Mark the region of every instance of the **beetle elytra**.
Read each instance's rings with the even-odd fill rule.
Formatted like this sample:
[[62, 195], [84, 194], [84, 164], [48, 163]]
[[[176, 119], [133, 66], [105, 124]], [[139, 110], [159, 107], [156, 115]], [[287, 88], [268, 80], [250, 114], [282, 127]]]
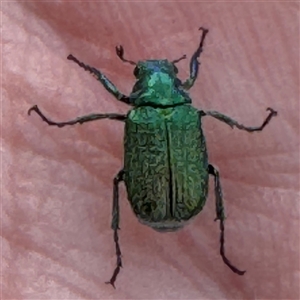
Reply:
[[247, 127], [230, 118], [216, 111], [210, 111], [198, 110], [191, 105], [191, 100], [188, 91], [194, 84], [198, 74], [199, 63], [198, 59], [203, 49], [203, 44], [208, 30], [201, 27], [202, 33], [199, 45], [192, 57], [190, 63], [190, 77], [182, 83], [177, 77], [178, 71], [175, 64], [186, 56], [173, 61], [163, 60], [148, 60], [136, 62], [124, 58], [124, 51], [122, 46], [116, 48], [117, 55], [122, 61], [135, 65], [134, 73], [136, 81], [129, 96], [122, 94], [108, 78], [98, 70], [83, 63], [73, 56], [69, 54], [68, 59], [73, 61], [90, 73], [118, 100], [134, 107], [126, 115], [113, 113], [105, 114], [99, 113], [83, 116], [67, 122], [54, 122], [47, 118], [36, 105], [29, 109], [28, 114], [33, 110], [49, 125], [60, 127], [102, 119], [111, 119], [125, 122], [124, 149], [124, 165], [113, 180], [113, 198], [112, 225], [116, 250], [117, 264], [109, 283], [114, 286], [116, 279], [122, 265], [121, 253], [118, 236], [119, 222], [119, 182], [124, 181], [131, 207], [140, 222], [149, 226], [158, 231], [174, 231], [183, 227], [187, 222], [201, 211], [207, 198], [209, 174], [214, 177], [214, 187], [216, 202], [216, 220], [219, 220], [220, 230], [220, 254], [225, 264], [234, 272], [239, 275], [243, 275], [246, 271], [241, 271], [231, 264], [225, 255], [224, 240], [224, 228], [225, 214], [219, 173], [215, 167], [209, 163], [204, 135], [201, 125], [202, 116], [211, 116], [233, 127], [250, 132], [261, 131], [278, 112], [268, 107], [269, 114], [260, 127]]

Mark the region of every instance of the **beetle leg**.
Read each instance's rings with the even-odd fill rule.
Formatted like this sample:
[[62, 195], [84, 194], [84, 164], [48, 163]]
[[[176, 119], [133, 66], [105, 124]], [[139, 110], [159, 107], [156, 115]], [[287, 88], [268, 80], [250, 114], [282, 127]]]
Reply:
[[113, 184], [113, 202], [112, 221], [111, 228], [113, 229], [114, 233], [114, 239], [116, 250], [117, 261], [117, 265], [111, 278], [110, 281], [109, 281], [105, 283], [110, 284], [115, 288], [114, 284], [122, 266], [121, 252], [119, 244], [118, 232], [119, 228], [119, 189], [118, 187], [120, 182], [124, 180], [124, 170], [121, 170], [114, 179]]
[[235, 273], [239, 275], [243, 275], [246, 271], [241, 271], [232, 265], [225, 255], [225, 246], [224, 248], [225, 240], [224, 234], [225, 229], [224, 224], [225, 219], [224, 206], [221, 186], [219, 173], [218, 171], [213, 165], [209, 164], [208, 168], [209, 174], [213, 175], [214, 176], [215, 188], [214, 186], [215, 191], [216, 203], [216, 213], [217, 217], [216, 217], [215, 221], [218, 220], [220, 221], [220, 254], [225, 264]]
[[98, 70], [95, 68], [85, 64], [79, 60], [71, 54], [66, 58], [73, 61], [76, 63], [85, 70], [91, 73], [96, 79], [100, 81], [108, 92], [115, 96], [118, 100], [127, 104], [131, 104], [130, 103], [129, 97], [119, 92], [115, 85], [103, 74]]
[[183, 88], [186, 90], [190, 89], [194, 84], [196, 79], [197, 79], [198, 71], [200, 63], [198, 60], [202, 51], [203, 51], [203, 46], [205, 37], [209, 30], [202, 27], [200, 27], [199, 30], [202, 30], [202, 34], [201, 38], [200, 43], [197, 49], [193, 55], [190, 62], [190, 76], [183, 84]]
[[44, 121], [49, 125], [52, 126], [64, 127], [66, 125], [73, 125], [77, 123], [81, 124], [87, 122], [106, 118], [120, 121], [124, 121], [127, 118], [126, 115], [116, 114], [112, 113], [108, 114], [92, 114], [76, 118], [76, 119], [64, 122], [56, 122], [52, 121], [45, 116], [40, 110], [36, 104], [28, 110], [28, 115], [30, 115], [31, 111], [35, 111], [42, 119]]
[[277, 115], [277, 111], [276, 111], [271, 108], [267, 108], [267, 111], [271, 111], [267, 117], [264, 121], [261, 126], [251, 127], [244, 126], [244, 125], [239, 123], [233, 119], [216, 111], [200, 111], [200, 114], [203, 116], [207, 115], [215, 118], [229, 125], [231, 128], [236, 127], [241, 130], [244, 130], [248, 132], [261, 131], [263, 130], [265, 126], [269, 123], [272, 118]]

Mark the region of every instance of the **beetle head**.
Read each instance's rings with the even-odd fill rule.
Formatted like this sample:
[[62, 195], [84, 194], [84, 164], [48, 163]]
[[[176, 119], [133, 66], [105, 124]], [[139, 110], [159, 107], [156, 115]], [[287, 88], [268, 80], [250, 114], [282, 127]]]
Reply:
[[165, 59], [163, 60], [153, 60], [139, 61], [136, 65], [135, 69], [134, 70], [134, 76], [138, 79], [142, 78], [146, 76], [150, 76], [155, 73], [163, 73], [168, 75], [171, 77], [176, 77], [178, 70], [174, 63]]
[[187, 103], [191, 103], [191, 100], [187, 93], [184, 91], [182, 83], [177, 77], [178, 70], [175, 64], [181, 60], [187, 57], [184, 55], [178, 59], [169, 62], [167, 59], [159, 60], [148, 60], [136, 62], [124, 58], [124, 50], [122, 46], [116, 46], [116, 53], [121, 60], [135, 66], [134, 75], [137, 79], [129, 98], [130, 98], [130, 103], [134, 106], [150, 105], [156, 107], [168, 107]]
[[183, 90], [182, 82], [177, 77], [178, 70], [174, 63], [165, 59], [163, 60], [147, 60], [138, 62], [134, 70], [134, 75], [137, 79], [130, 96], [130, 103], [135, 106], [147, 105], [155, 107], [168, 107], [187, 103], [191, 103], [191, 100], [187, 93]]

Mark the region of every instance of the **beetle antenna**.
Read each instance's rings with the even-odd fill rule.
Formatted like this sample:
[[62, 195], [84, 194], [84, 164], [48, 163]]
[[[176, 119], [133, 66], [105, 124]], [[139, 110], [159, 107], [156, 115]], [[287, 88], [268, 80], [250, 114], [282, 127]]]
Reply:
[[172, 61], [173, 64], [175, 64], [184, 59], [186, 59], [186, 55], [185, 55], [181, 56], [181, 57], [177, 59]]
[[120, 45], [121, 46], [116, 46], [116, 53], [119, 58], [124, 62], [126, 62], [132, 64], [132, 65], [136, 65], [136, 63], [134, 61], [128, 60], [124, 58], [124, 48]]

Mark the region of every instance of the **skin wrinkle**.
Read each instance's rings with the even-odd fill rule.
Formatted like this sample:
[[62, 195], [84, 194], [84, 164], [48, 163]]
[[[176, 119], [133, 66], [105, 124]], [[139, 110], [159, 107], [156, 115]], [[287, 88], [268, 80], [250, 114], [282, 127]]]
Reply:
[[[2, 203], [2, 299], [248, 299], [299, 299], [299, 184], [295, 178], [299, 173], [299, 25], [298, 17], [299, 4], [283, 2], [259, 3], [147, 2], [143, 3], [95, 2], [8, 2], [2, 3], [3, 23], [3, 39], [2, 146], [3, 175], [1, 195]], [[199, 43], [199, 26], [207, 27], [209, 31], [201, 58], [198, 78], [190, 92], [193, 105], [199, 109], [219, 111], [248, 126], [260, 125], [267, 114], [265, 109], [269, 106], [280, 112], [262, 132], [250, 134], [240, 131], [209, 117], [203, 118], [203, 128], [208, 146], [209, 161], [219, 168], [225, 201], [225, 241], [226, 253], [231, 263], [248, 271], [242, 278], [234, 274], [223, 264], [219, 254], [219, 224], [215, 221], [213, 179], [210, 179], [209, 197], [203, 211], [182, 230], [175, 233], [159, 233], [139, 223], [130, 209], [123, 183], [120, 188], [120, 228], [119, 234], [124, 266], [116, 283], [116, 290], [103, 283], [111, 277], [115, 264], [113, 233], [110, 229], [113, 179], [122, 166], [123, 123], [103, 120], [61, 129], [49, 127], [35, 115], [27, 116], [27, 110], [36, 103], [50, 119], [64, 121], [93, 112], [126, 114], [130, 107], [116, 100], [90, 75], [66, 59], [70, 53], [90, 66], [100, 69], [124, 94], [129, 94], [134, 83], [133, 66], [121, 62], [115, 53], [115, 45], [123, 45], [127, 59], [135, 61], [146, 59], [175, 59], [186, 53], [188, 57], [177, 64], [180, 79], [184, 82], [189, 70], [189, 59]], [[277, 180], [280, 174], [286, 174], [282, 181]], [[260, 163], [265, 162], [262, 177]]]

